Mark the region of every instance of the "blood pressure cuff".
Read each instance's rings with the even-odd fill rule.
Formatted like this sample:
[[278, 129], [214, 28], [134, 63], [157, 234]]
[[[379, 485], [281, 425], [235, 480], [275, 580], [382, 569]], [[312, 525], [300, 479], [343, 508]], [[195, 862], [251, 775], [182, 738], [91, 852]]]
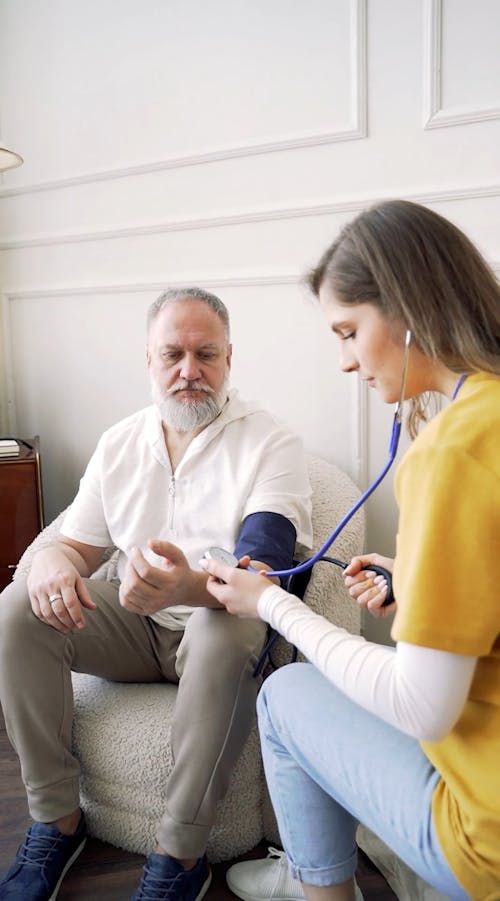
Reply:
[[257, 512], [247, 516], [243, 522], [239, 537], [233, 552], [238, 559], [245, 555], [249, 555], [251, 559], [265, 563], [275, 570], [287, 569], [292, 566], [296, 540], [296, 530], [292, 523], [283, 515], [271, 512]]

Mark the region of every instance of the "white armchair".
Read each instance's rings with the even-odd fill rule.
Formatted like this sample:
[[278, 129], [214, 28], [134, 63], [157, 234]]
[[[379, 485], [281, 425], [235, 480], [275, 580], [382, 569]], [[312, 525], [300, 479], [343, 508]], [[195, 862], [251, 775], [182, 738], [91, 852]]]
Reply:
[[[166, 684], [132, 684], [114, 683], [89, 675], [73, 674], [75, 704], [73, 735], [74, 750], [81, 763], [81, 799], [92, 835], [129, 851], [148, 854], [154, 846], [156, 826], [163, 812], [165, 791], [171, 769], [170, 727], [177, 691], [176, 685]], [[232, 776], [228, 793], [221, 803], [208, 848], [208, 856], [213, 862], [233, 858], [247, 851], [264, 838], [277, 842], [277, 830], [264, 779], [257, 728], [255, 724]], [[313, 491], [313, 530], [315, 551], [322, 545], [336, 524], [359, 496], [358, 489], [347, 475], [334, 465], [309, 455], [308, 464]], [[355, 634], [360, 630], [360, 611], [345, 591], [341, 571], [334, 566], [320, 564], [315, 567], [304, 599], [311, 608]], [[362, 512], [357, 512], [337, 540], [332, 551], [337, 557], [347, 560], [363, 550], [364, 520]], [[54, 539], [64, 517], [64, 511], [39, 535], [22, 556], [15, 574], [18, 579], [29, 570], [34, 552]], [[113, 551], [92, 578], [112, 578], [114, 571]], [[279, 660], [289, 659], [290, 650], [280, 638], [281, 646], [272, 655]]]

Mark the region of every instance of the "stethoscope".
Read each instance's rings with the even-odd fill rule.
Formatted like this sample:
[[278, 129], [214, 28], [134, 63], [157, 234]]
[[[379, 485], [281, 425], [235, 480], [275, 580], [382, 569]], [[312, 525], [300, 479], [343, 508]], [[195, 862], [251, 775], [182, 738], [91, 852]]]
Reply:
[[[266, 572], [266, 577], [277, 577], [282, 578], [294, 576], [311, 568], [319, 561], [324, 561], [345, 569], [349, 564], [336, 558], [324, 556], [326, 552], [344, 529], [350, 520], [376, 489], [388, 472], [396, 456], [400, 440], [411, 340], [411, 330], [406, 331], [400, 394], [396, 405], [390, 439], [388, 458], [382, 470], [345, 515], [317, 552], [311, 557], [292, 568]], [[381, 606], [387, 606], [394, 601], [392, 586], [392, 575], [386, 568], [373, 564], [368, 564], [362, 568], [383, 577], [387, 583], [387, 591], [386, 596]], [[220, 547], [211, 547], [204, 554], [205, 559], [214, 559], [226, 565], [233, 567], [238, 567], [238, 559], [230, 552]], [[249, 571], [258, 572], [254, 568], [248, 567]]]

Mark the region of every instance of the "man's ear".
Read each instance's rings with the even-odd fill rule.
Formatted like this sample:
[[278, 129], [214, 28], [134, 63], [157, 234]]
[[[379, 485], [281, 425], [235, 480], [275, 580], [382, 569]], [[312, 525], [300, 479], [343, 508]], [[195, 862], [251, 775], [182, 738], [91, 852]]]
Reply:
[[231, 366], [232, 352], [232, 344], [228, 344], [226, 358], [228, 370], [230, 370]]
[[151, 354], [149, 348], [149, 346], [147, 346], [146, 349], [146, 360], [148, 370], [151, 364]]

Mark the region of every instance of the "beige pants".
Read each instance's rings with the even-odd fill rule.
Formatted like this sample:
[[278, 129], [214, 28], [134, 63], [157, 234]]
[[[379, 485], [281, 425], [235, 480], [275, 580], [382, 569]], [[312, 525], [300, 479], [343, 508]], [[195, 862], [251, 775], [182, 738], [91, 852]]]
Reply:
[[71, 671], [89, 673], [115, 681], [132, 682], [177, 682], [179, 686], [172, 729], [173, 768], [166, 791], [166, 809], [158, 828], [158, 843], [172, 855], [183, 859], [203, 855], [214, 820], [216, 804], [227, 791], [229, 778], [252, 726], [260, 680], [253, 678], [252, 671], [265, 639], [265, 626], [261, 621], [239, 619], [219, 610], [195, 608], [184, 632], [173, 632], [148, 619], [124, 610], [118, 602], [119, 582], [85, 581], [98, 610], [85, 612], [86, 628], [67, 636], [40, 622], [32, 612], [24, 579], [10, 584], [0, 596], [0, 697], [9, 738], [19, 757], [31, 815], [37, 821], [50, 822], [74, 810], [79, 804], [79, 764], [71, 749], [73, 706]]

